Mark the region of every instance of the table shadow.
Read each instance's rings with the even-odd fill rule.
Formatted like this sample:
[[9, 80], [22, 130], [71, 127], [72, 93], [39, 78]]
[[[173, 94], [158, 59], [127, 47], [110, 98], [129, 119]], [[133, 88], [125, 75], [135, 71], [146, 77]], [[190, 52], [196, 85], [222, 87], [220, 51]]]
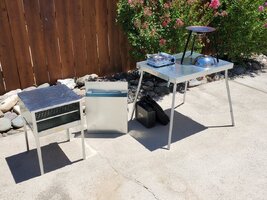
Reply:
[[[35, 177], [40, 176], [40, 171], [37, 153], [37, 149], [32, 149], [32, 150], [24, 152], [14, 155], [5, 158], [14, 179], [16, 183], [19, 183], [30, 179]], [[62, 150], [57, 143], [51, 143], [51, 144], [44, 146], [41, 147], [44, 167], [44, 172], [47, 173], [71, 164], [78, 161], [71, 162]]]
[[[84, 137], [87, 138], [115, 138], [120, 137], [124, 135], [126, 134], [124, 133], [122, 133], [114, 131], [100, 131], [96, 132], [92, 131], [84, 130]], [[73, 132], [75, 139], [76, 138], [80, 138], [81, 136], [81, 132], [79, 131], [77, 132]]]
[[[136, 120], [133, 120], [129, 122], [129, 134], [140, 143], [149, 150], [152, 151], [162, 148], [165, 149], [168, 142], [168, 138], [169, 124], [165, 126], [159, 124], [159, 123], [154, 127], [149, 129], [145, 127]], [[178, 141], [207, 129], [208, 128], [204, 126], [195, 121], [190, 118], [183, 115], [175, 110], [174, 115], [174, 119], [172, 137], [172, 143], [174, 143]], [[170, 109], [169, 109], [165, 111], [169, 117], [170, 115]]]

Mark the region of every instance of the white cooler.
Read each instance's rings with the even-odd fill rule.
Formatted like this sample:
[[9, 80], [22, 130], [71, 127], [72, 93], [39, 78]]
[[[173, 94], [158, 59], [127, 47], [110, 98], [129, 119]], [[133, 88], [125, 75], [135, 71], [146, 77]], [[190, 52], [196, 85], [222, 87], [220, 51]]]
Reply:
[[115, 133], [128, 133], [128, 120], [127, 105], [128, 83], [126, 82], [85, 82], [86, 92], [86, 109], [87, 131], [90, 133], [104, 133], [108, 132]]

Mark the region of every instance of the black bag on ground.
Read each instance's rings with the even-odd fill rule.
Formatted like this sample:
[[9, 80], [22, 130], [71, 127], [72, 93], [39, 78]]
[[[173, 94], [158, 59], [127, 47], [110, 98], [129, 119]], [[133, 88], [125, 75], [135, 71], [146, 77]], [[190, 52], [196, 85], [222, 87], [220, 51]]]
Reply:
[[166, 114], [160, 106], [160, 105], [157, 104], [156, 101], [154, 101], [148, 94], [147, 96], [143, 96], [141, 99], [141, 101], [143, 101], [147, 103], [156, 113], [156, 120], [163, 125], [167, 125], [169, 122], [170, 121], [168, 115], [166, 115]]

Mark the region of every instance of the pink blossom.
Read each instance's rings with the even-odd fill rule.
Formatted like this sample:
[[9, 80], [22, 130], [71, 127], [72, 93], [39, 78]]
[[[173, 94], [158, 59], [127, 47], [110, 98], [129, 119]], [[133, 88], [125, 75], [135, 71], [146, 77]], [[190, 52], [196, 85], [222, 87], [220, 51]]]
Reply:
[[144, 15], [147, 16], [151, 16], [152, 14], [152, 12], [150, 8], [149, 7], [145, 7], [144, 10]]
[[264, 7], [262, 5], [258, 7], [258, 11], [260, 12], [264, 11]]
[[162, 23], [162, 26], [165, 27], [169, 24], [168, 23], [165, 19]]
[[160, 46], [164, 46], [166, 44], [166, 40], [162, 38], [159, 40], [159, 44]]
[[265, 26], [263, 27], [267, 28], [267, 23], [263, 25]]
[[210, 8], [214, 9], [218, 9], [218, 8], [220, 5], [220, 1], [218, 0], [211, 0], [211, 3], [209, 5]]
[[148, 27], [148, 22], [144, 22], [142, 25], [143, 30], [144, 29], [147, 29]]
[[264, 6], [267, 7], [267, 2], [266, 3], [265, 1]]
[[132, 0], [128, 0], [128, 4], [132, 4]]
[[228, 14], [225, 10], [221, 12], [221, 16], [225, 17], [225, 16], [229, 15]]
[[176, 21], [176, 25], [177, 27], [181, 27], [184, 26], [184, 23], [179, 17]]
[[136, 28], [140, 28], [141, 25], [141, 21], [137, 19], [134, 21], [134, 25]]
[[163, 6], [165, 6], [163, 7], [167, 9], [171, 7], [171, 3], [169, 2], [165, 3], [164, 4]]
[[195, 0], [187, 0], [187, 2], [190, 6], [191, 5], [195, 3]]

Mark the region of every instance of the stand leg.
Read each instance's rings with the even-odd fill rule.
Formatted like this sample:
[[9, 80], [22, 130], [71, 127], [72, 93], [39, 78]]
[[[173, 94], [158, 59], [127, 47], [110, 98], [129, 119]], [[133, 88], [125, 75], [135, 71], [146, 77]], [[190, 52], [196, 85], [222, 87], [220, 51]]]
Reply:
[[82, 147], [82, 152], [83, 160], [87, 159], [86, 158], [85, 148], [84, 133], [84, 125], [83, 127], [84, 123], [83, 111], [82, 106], [80, 101], [80, 111], [81, 125], [81, 133]]
[[68, 128], [66, 131], [67, 141], [70, 141], [70, 132]]
[[28, 152], [29, 150], [28, 134], [27, 133], [26, 122], [24, 118], [24, 125], [23, 125], [25, 136], [26, 146]]
[[218, 47], [218, 40], [217, 42], [218, 38], [218, 31], [215, 31], [213, 34], [213, 39], [215, 44], [213, 45], [215, 49], [217, 62], [218, 64], [219, 62]]
[[192, 35], [192, 31], [189, 32], [189, 33], [185, 47], [182, 57], [181, 62], [182, 65], [183, 63], [184, 57], [189, 43], [191, 35]]
[[230, 110], [231, 119], [233, 127], [235, 125], [233, 112], [232, 103], [231, 99], [229, 86], [228, 79], [228, 70], [226, 70], [225, 73], [225, 80], [227, 92], [229, 104]]
[[137, 90], [135, 95], [134, 104], [133, 102], [133, 107], [131, 115], [131, 119], [132, 121], [133, 117], [135, 111], [135, 107], [137, 99], [140, 89], [143, 77], [144, 72], [142, 71], [141, 70], [141, 75], [140, 76], [138, 85]]
[[191, 50], [191, 54], [190, 55], [192, 56], [194, 49], [195, 42], [196, 36], [194, 33], [192, 46]]
[[170, 122], [169, 129], [168, 144], [168, 149], [170, 150], [171, 141], [172, 135], [173, 123], [174, 111], [175, 99], [177, 84], [175, 83], [174, 82], [173, 91], [172, 103], [171, 112]]
[[183, 105], [185, 102], [186, 94], [188, 85], [188, 81], [186, 81], [185, 84], [184, 94], [183, 99]]
[[40, 144], [39, 138], [40, 137], [36, 136], [38, 134], [34, 134], [35, 136], [35, 139], [37, 148], [37, 152], [38, 156], [39, 164], [41, 175], [43, 175], [44, 174], [44, 170], [42, 156]]

